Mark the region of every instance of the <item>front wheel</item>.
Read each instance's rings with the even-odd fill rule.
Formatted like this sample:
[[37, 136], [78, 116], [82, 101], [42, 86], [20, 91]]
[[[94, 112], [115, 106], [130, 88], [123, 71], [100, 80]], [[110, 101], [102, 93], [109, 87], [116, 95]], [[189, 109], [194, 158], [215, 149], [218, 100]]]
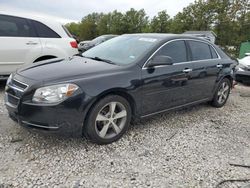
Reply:
[[225, 78], [220, 82], [220, 83], [215, 93], [212, 101], [211, 102], [212, 106], [219, 108], [225, 105], [226, 102], [229, 96], [231, 87], [231, 83], [229, 79]]
[[131, 109], [129, 104], [127, 100], [122, 97], [115, 95], [111, 95], [102, 99], [94, 105], [89, 114], [84, 131], [87, 138], [94, 142], [98, 144], [109, 144], [121, 138], [128, 128], [131, 120]]

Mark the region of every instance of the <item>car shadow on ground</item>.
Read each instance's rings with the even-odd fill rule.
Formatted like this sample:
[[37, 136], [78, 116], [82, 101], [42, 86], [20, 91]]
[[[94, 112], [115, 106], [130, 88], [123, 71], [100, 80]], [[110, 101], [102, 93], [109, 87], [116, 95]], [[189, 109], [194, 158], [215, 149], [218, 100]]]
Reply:
[[[195, 106], [189, 107], [182, 109], [163, 113], [146, 118], [136, 122], [132, 123], [129, 129], [122, 138], [122, 139], [117, 142], [107, 145], [107, 149], [116, 146], [120, 145], [121, 142], [129, 143], [129, 145], [133, 145], [134, 142], [140, 142], [141, 139], [139, 139], [145, 132], [152, 131], [152, 127], [154, 129], [160, 128], [159, 129], [163, 126], [169, 129], [169, 135], [166, 135], [166, 138], [170, 137], [185, 127], [183, 124], [178, 124], [170, 125], [165, 122], [169, 119], [177, 118], [178, 119], [191, 113], [194, 113], [200, 109], [205, 108], [213, 108], [206, 104], [201, 104]], [[54, 134], [47, 134], [42, 132], [36, 131], [21, 127], [18, 127], [19, 131], [17, 131], [19, 136], [23, 142], [24, 145], [28, 143], [32, 140], [32, 148], [48, 149], [53, 147], [60, 148], [69, 147], [72, 145], [74, 145], [80, 149], [85, 149], [86, 151], [91, 150], [95, 148], [103, 148], [103, 146], [95, 144], [89, 141], [84, 137], [79, 137], [69, 136]]]

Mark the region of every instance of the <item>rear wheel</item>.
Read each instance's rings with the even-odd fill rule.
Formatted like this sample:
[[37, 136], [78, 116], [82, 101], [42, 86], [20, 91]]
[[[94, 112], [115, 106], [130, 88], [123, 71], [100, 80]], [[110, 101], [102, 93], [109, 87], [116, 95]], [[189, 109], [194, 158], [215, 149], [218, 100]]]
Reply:
[[85, 134], [87, 138], [94, 142], [98, 144], [108, 144], [113, 142], [121, 138], [128, 128], [131, 120], [131, 109], [129, 104], [127, 100], [122, 97], [115, 95], [111, 95], [102, 99], [96, 103], [90, 112], [87, 120], [85, 130]]
[[215, 93], [213, 100], [211, 102], [212, 106], [220, 108], [219, 107], [225, 106], [224, 105], [226, 102], [229, 96], [231, 87], [231, 83], [229, 79], [225, 78], [220, 82], [220, 83]]

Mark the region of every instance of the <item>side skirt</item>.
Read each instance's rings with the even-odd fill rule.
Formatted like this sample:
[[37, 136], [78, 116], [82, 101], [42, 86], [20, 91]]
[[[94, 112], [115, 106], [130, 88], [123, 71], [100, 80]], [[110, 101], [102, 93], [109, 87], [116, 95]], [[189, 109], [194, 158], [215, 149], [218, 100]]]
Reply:
[[141, 116], [141, 118], [145, 118], [150, 116], [158, 114], [169, 111], [183, 108], [184, 107], [192, 106], [198, 104], [205, 102], [207, 102], [211, 100], [210, 98], [205, 98], [207, 99], [204, 99], [193, 102], [178, 106], [170, 108], [156, 112]]

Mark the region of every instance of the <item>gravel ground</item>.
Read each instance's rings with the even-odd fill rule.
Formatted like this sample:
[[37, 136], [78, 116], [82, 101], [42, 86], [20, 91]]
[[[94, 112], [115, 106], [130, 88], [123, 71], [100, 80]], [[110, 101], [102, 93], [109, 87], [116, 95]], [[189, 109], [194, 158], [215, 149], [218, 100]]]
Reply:
[[4, 83], [0, 83], [0, 187], [127, 187], [214, 187], [224, 180], [243, 180], [239, 181], [223, 182], [217, 187], [250, 187], [250, 168], [230, 165], [231, 164], [250, 165], [250, 87], [238, 86], [233, 90], [228, 102], [223, 108], [217, 109], [205, 104], [181, 110], [155, 116], [132, 126], [122, 139], [110, 145], [100, 146], [90, 143], [84, 139], [76, 138], [62, 138], [55, 136], [48, 136], [32, 132], [20, 127], [9, 119], [3, 101]]

